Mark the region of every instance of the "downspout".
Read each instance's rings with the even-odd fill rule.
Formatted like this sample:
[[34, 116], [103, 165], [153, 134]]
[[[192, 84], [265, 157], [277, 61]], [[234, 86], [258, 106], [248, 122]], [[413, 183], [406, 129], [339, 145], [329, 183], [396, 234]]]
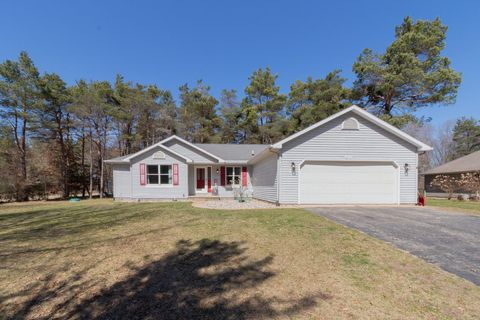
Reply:
[[277, 154], [277, 188], [276, 192], [277, 194], [276, 199], [276, 203], [275, 201], [276, 206], [280, 206], [280, 189], [281, 171], [281, 153], [278, 151], [272, 148], [270, 148], [270, 151]]

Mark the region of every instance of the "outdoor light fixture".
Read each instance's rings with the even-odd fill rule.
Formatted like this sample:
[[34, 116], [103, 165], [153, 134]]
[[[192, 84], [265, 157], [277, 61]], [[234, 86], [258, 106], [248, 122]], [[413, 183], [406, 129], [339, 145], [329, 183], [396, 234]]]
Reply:
[[296, 173], [296, 167], [295, 162], [291, 162], [291, 169], [292, 175], [295, 175]]
[[218, 174], [219, 173], [219, 169], [217, 167], [216, 169], [216, 174]]
[[409, 165], [410, 164], [406, 163], [404, 165], [404, 171], [407, 176], [409, 169]]

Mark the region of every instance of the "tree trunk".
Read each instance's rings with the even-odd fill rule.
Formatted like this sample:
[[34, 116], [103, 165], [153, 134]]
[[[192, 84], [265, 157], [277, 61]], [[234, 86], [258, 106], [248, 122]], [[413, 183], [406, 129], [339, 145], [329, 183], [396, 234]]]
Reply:
[[44, 200], [48, 200], [47, 197], [47, 185], [46, 180], [47, 180], [45, 175], [43, 175], [44, 190], [43, 191], [43, 198]]
[[82, 123], [82, 132], [81, 155], [82, 153], [81, 157], [82, 177], [82, 198], [85, 198], [86, 188], [86, 181], [85, 162], [85, 127]]
[[27, 120], [27, 116], [26, 112], [27, 112], [25, 104], [24, 104], [23, 108], [22, 123], [22, 131], [21, 140], [20, 153], [21, 169], [21, 173], [23, 181], [22, 185], [21, 200], [26, 201], [28, 201], [28, 197], [29, 197], [28, 193], [25, 187], [25, 184], [28, 184], [27, 167], [26, 152]]
[[99, 188], [100, 198], [103, 198], [104, 188], [104, 172], [103, 157], [100, 157], [100, 183]]
[[97, 148], [97, 166], [98, 166], [97, 170], [100, 170], [100, 178], [98, 182], [97, 187], [99, 194], [100, 198], [103, 198], [103, 145], [102, 147], [103, 136], [102, 138], [103, 133], [101, 127], [97, 125], [95, 131], [97, 135], [98, 139], [95, 143], [95, 144]]
[[90, 128], [90, 144], [89, 148], [90, 158], [89, 179], [89, 198], [92, 199], [93, 195], [93, 142], [92, 131]]
[[383, 111], [385, 115], [390, 115], [391, 117], [392, 105], [392, 94], [389, 93], [385, 98], [384, 109]]
[[105, 188], [105, 170], [104, 161], [106, 154], [107, 139], [108, 123], [108, 119], [105, 119], [103, 126], [103, 131], [101, 136], [100, 145], [101, 145], [100, 160], [101, 160], [100, 167], [101, 174], [100, 175], [100, 198], [104, 198]]
[[61, 157], [60, 162], [63, 190], [63, 197], [66, 198], [69, 196], [68, 186], [67, 169], [68, 153], [67, 155], [66, 148], [63, 134], [62, 121], [62, 117], [61, 113], [57, 113], [56, 119], [57, 127], [58, 142], [60, 149]]

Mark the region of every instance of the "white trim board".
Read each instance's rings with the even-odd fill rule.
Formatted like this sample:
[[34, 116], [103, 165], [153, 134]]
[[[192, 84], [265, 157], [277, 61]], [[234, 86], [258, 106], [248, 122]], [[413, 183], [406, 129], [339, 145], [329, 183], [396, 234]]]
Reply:
[[215, 159], [221, 163], [225, 163], [225, 160], [224, 160], [220, 158], [193, 144], [175, 135], [173, 135], [159, 142], [161, 144], [162, 144], [171, 140], [175, 139], [207, 155]]
[[281, 149], [284, 144], [296, 138], [333, 120], [349, 112], [353, 112], [358, 115], [374, 123], [387, 131], [412, 144], [416, 146], [418, 151], [429, 151], [433, 150], [433, 148], [416, 139], [397, 128], [393, 126], [373, 115], [361, 108], [355, 105], [353, 105], [335, 114], [304, 129], [272, 145], [273, 149]]
[[130, 163], [130, 160], [135, 157], [140, 155], [157, 147], [158, 147], [172, 154], [183, 159], [188, 163], [193, 163], [193, 161], [185, 156], [178, 153], [165, 146], [159, 142], [157, 143], [152, 145], [135, 153], [130, 155], [124, 159], [115, 161], [116, 160], [105, 160], [106, 163]]

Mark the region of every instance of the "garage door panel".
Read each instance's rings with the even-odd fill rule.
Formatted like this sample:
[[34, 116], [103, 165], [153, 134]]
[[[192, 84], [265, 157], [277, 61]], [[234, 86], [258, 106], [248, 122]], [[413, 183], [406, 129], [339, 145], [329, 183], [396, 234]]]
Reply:
[[397, 203], [398, 192], [397, 189], [397, 169], [390, 163], [320, 163], [305, 163], [301, 169], [300, 190], [300, 203], [325, 204], [384, 204]]

